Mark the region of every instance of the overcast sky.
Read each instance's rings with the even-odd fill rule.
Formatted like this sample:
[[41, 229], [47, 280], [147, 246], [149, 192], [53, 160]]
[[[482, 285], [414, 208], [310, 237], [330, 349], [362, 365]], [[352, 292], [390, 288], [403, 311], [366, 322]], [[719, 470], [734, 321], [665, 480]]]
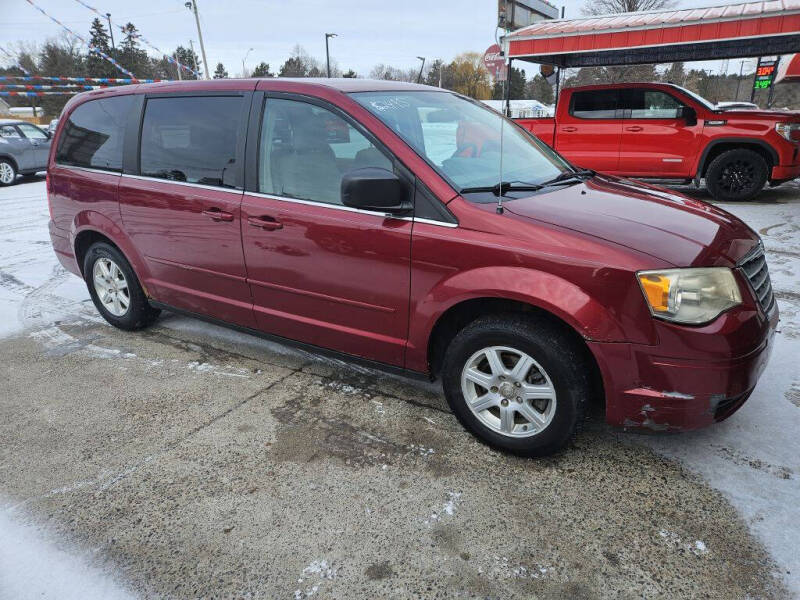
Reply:
[[[403, 68], [420, 65], [417, 56], [449, 60], [459, 53], [470, 50], [482, 52], [494, 42], [497, 0], [403, 0], [392, 2], [355, 0], [197, 0], [208, 58], [212, 68], [221, 61], [232, 76], [241, 74], [243, 57], [252, 46], [247, 62], [249, 70], [263, 60], [276, 72], [297, 43], [322, 62], [325, 57], [324, 32], [334, 32], [340, 36], [331, 40], [331, 55], [343, 70], [352, 68], [364, 77], [376, 63], [384, 63]], [[193, 39], [198, 52], [197, 33], [193, 17], [182, 0], [85, 0], [103, 13], [110, 12], [115, 26], [131, 21], [151, 43], [166, 52]], [[61, 34], [62, 30], [23, 0], [0, 0], [0, 47], [15, 49], [19, 41], [38, 43]], [[86, 38], [93, 13], [73, 0], [33, 0], [46, 11]], [[583, 0], [566, 0], [555, 4], [565, 4], [567, 18], [579, 16]], [[709, 0], [698, 4], [711, 5], [731, 2]], [[10, 62], [0, 52], [0, 66]]]

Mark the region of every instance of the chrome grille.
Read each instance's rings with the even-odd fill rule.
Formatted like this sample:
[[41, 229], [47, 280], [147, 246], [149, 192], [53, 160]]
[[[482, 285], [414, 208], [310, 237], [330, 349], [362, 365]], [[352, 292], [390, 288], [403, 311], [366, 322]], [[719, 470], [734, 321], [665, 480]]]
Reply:
[[762, 244], [760, 244], [742, 260], [739, 265], [749, 282], [763, 310], [767, 312], [771, 309], [774, 302], [774, 297], [764, 250]]

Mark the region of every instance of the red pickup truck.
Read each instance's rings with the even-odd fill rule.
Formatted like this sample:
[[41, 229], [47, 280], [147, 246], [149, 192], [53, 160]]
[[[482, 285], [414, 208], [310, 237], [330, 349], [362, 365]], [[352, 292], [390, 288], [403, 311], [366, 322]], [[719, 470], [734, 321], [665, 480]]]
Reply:
[[576, 165], [608, 174], [649, 179], [694, 181], [697, 186], [703, 178], [710, 194], [717, 200], [749, 200], [756, 196], [767, 182], [774, 186], [800, 176], [798, 152], [800, 141], [800, 116], [785, 111], [723, 110], [701, 97], [676, 85], [652, 83], [628, 83], [570, 88], [561, 91], [555, 118], [521, 119], [516, 121]]

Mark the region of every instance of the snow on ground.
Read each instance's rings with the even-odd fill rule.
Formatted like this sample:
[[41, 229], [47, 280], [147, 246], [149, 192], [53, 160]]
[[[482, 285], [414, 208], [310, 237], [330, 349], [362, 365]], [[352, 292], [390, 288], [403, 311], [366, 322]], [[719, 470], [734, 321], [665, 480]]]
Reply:
[[[781, 566], [792, 591], [800, 598], [800, 409], [800, 284], [800, 188], [796, 198], [783, 202], [724, 205], [761, 233], [765, 243], [772, 277], [782, 317], [770, 364], [750, 400], [729, 420], [703, 431], [673, 436], [630, 436], [630, 440], [645, 443], [663, 454], [680, 460], [730, 499]], [[60, 319], [99, 319], [82, 281], [61, 269], [50, 245], [47, 227], [48, 214], [44, 180], [0, 189], [0, 338], [24, 331], [43, 331]], [[83, 597], [122, 598], [126, 595], [100, 576], [86, 568], [83, 562], [47, 544], [38, 532], [11, 522], [9, 513], [0, 513], [0, 549], [0, 590], [14, 590], [13, 598], [70, 598], [32, 586], [17, 594], [15, 585], [42, 583], [45, 578], [37, 577], [44, 565], [53, 576], [48, 581], [82, 585]], [[235, 335], [247, 344], [248, 337], [203, 325], [210, 335]], [[171, 327], [200, 328], [199, 322], [182, 319], [173, 321]], [[703, 552], [703, 541], [687, 540], [693, 551]]]
[[18, 524], [0, 510], [0, 600], [83, 600], [92, 599], [115, 600], [133, 600], [132, 596], [106, 575], [88, 566], [91, 556], [55, 546], [44, 533], [32, 526]]

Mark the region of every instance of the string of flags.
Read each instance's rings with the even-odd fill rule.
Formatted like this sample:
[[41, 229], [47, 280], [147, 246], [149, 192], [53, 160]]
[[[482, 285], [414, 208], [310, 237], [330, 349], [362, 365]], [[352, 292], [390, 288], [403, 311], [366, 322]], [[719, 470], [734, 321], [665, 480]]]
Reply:
[[78, 85], [74, 84], [64, 85], [37, 85], [15, 84], [4, 84], [0, 83], [0, 89], [13, 89], [36, 90], [58, 90], [61, 88], [76, 88], [78, 89], [66, 90], [61, 90], [63, 91], [94, 90], [109, 87], [105, 85]]
[[174, 81], [173, 80], [151, 79], [123, 78], [104, 78], [47, 76], [32, 75], [28, 76], [0, 76], [0, 82], [11, 81], [40, 81], [63, 82], [86, 83], [117, 84], [127, 84], [150, 83]]
[[[171, 63], [200, 79], [203, 77], [201, 73], [181, 63], [171, 56], [161, 50], [151, 43], [138, 32], [135, 37], [141, 41], [145, 45], [161, 55]], [[82, 0], [75, 0], [81, 5], [90, 10], [102, 18], [107, 18], [107, 15], [102, 14], [99, 10], [91, 6]], [[121, 26], [116, 26], [123, 32], [125, 32], [125, 28]]]
[[81, 36], [70, 29], [31, 0], [26, 0], [30, 5], [36, 9], [46, 17], [61, 27], [66, 31], [84, 43], [88, 47], [89, 51], [98, 55], [113, 65], [118, 70], [127, 75], [131, 78], [135, 79], [135, 75], [126, 69], [115, 60], [115, 59], [89, 43]]
[[80, 90], [70, 91], [8, 91], [0, 90], [0, 96], [6, 96], [4, 97], [12, 96], [35, 97], [65, 95], [74, 95], [80, 93]]

